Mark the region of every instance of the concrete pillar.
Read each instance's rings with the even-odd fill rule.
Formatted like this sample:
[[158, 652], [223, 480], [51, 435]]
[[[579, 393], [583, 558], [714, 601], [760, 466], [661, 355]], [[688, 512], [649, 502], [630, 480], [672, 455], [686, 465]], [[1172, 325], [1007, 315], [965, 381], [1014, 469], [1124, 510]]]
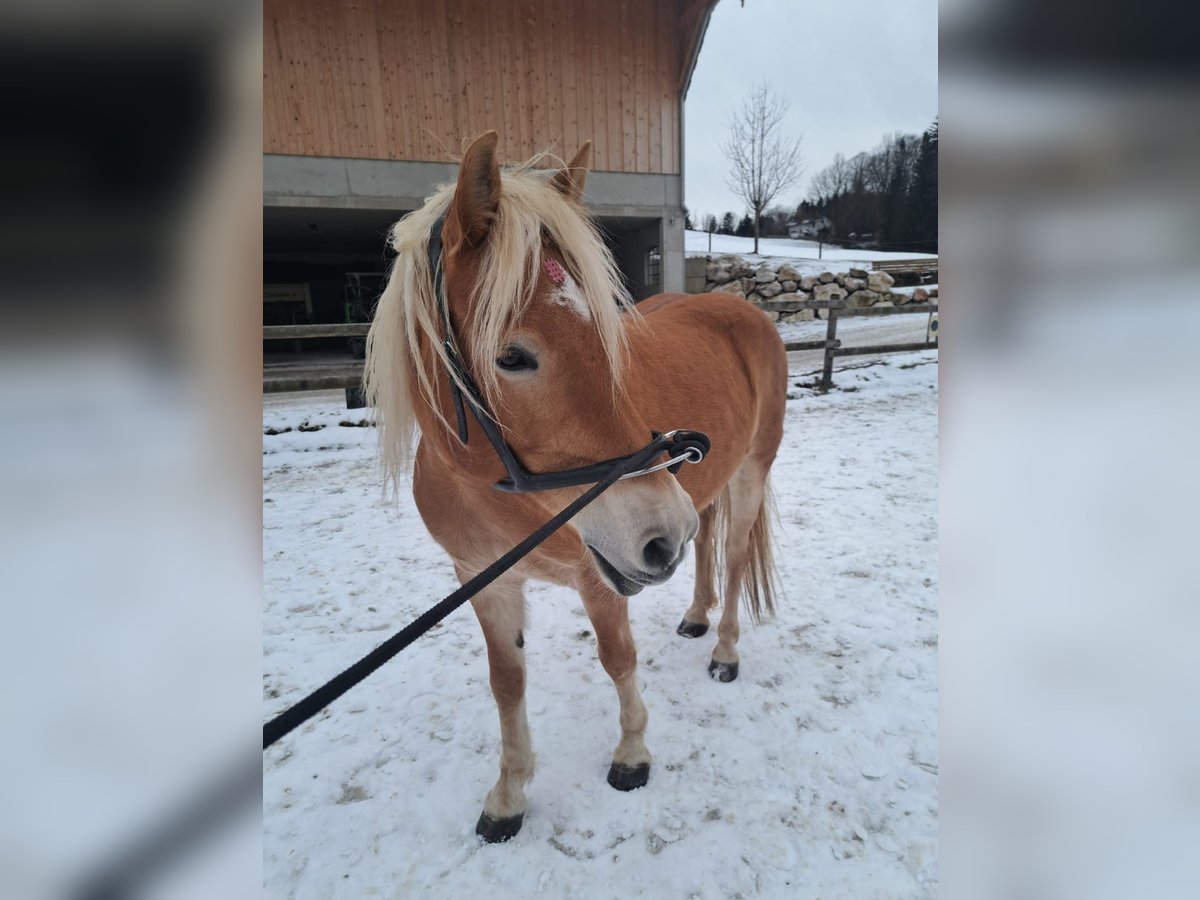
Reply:
[[663, 292], [683, 292], [685, 288], [684, 253], [685, 239], [684, 217], [682, 208], [675, 208], [666, 212], [661, 222], [661, 246], [663, 258]]
[[685, 257], [685, 288], [687, 293], [694, 294], [704, 292], [707, 280], [706, 276], [707, 260], [704, 256]]

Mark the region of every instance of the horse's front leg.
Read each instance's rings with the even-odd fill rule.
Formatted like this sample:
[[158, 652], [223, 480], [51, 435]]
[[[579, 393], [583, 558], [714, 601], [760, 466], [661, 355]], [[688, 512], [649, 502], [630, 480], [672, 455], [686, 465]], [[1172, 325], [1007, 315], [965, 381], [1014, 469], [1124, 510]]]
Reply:
[[595, 630], [600, 661], [615, 685], [620, 705], [621, 739], [614, 753], [608, 777], [609, 784], [618, 790], [627, 791], [642, 787], [648, 782], [651, 757], [645, 745], [644, 736], [648, 716], [637, 685], [637, 656], [629, 624], [627, 599], [590, 580], [580, 591], [587, 612]]
[[717, 569], [716, 560], [716, 520], [719, 501], [715, 501], [699, 513], [699, 526], [694, 542], [696, 565], [696, 572], [693, 604], [685, 613], [676, 633], [689, 639], [703, 636], [709, 628], [709, 612], [717, 603], [716, 586]]
[[[523, 786], [533, 777], [534, 762], [525, 703], [525, 670], [523, 629], [525, 617], [523, 589], [524, 579], [509, 575], [498, 580], [473, 598], [472, 603], [483, 631], [487, 649], [491, 688], [498, 708], [502, 743], [499, 778], [485, 799], [483, 810], [475, 831], [489, 842], [502, 842], [511, 838], [520, 830], [527, 804]], [[465, 582], [472, 574], [459, 571], [459, 578]]]

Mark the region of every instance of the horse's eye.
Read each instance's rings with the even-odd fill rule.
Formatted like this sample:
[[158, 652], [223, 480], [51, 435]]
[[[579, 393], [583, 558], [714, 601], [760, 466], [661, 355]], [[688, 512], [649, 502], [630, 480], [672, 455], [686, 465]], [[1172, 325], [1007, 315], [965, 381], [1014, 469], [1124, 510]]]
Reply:
[[537, 363], [533, 356], [523, 349], [516, 346], [509, 346], [504, 349], [496, 361], [498, 367], [506, 371], [537, 370]]

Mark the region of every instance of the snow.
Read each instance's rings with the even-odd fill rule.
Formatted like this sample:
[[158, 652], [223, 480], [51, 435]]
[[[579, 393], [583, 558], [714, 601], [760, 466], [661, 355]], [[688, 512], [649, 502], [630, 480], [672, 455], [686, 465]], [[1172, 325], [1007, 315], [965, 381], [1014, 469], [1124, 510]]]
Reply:
[[[783, 446], [771, 477], [778, 505], [777, 554], [786, 595], [777, 618], [757, 628], [743, 621], [740, 678], [719, 684], [705, 674], [716, 631], [691, 642], [673, 632], [692, 595], [692, 565], [630, 602], [654, 763], [648, 786], [624, 795], [604, 782], [618, 730], [616, 694], [596, 658], [594, 638], [577, 596], [563, 588], [531, 583], [526, 641], [529, 717], [538, 763], [523, 829], [509, 844], [483, 846], [473, 833], [483, 798], [497, 776], [499, 740], [481, 633], [469, 609], [461, 611], [264, 756], [264, 878], [268, 897], [463, 897], [486, 891], [498, 897], [915, 897], [937, 893], [937, 354], [923, 353], [855, 361], [835, 373], [838, 389], [825, 396], [792, 387]], [[395, 505], [381, 497], [373, 428], [338, 424], [363, 420], [365, 411], [343, 409], [334, 394], [269, 398], [263, 426], [292, 432], [264, 436], [264, 717], [270, 717], [364, 654], [457, 585], [448, 559], [427, 534], [406, 491]]]
[[[729, 235], [712, 234], [711, 239], [712, 255], [733, 254], [743, 256], [749, 261], [757, 262], [769, 258], [774, 263], [791, 262], [804, 274], [829, 270], [843, 271], [851, 266], [869, 269], [872, 261], [903, 259], [936, 258], [936, 254], [882, 251], [859, 249], [846, 249], [828, 244], [820, 245], [815, 241], [780, 238], [760, 238], [758, 255], [753, 254], [754, 239]], [[687, 256], [704, 256], [709, 254], [709, 233], [690, 230], [685, 235], [685, 252]]]

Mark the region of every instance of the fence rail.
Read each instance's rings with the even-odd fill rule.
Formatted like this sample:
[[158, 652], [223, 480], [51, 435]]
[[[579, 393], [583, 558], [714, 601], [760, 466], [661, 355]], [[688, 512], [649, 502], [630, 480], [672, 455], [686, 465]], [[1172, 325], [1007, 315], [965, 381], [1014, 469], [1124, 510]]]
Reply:
[[934, 303], [911, 303], [903, 306], [882, 307], [846, 308], [839, 313], [839, 317], [870, 317], [905, 314], [934, 313], [938, 312], [938, 305]]
[[870, 355], [938, 349], [938, 341], [929, 341], [849, 347], [843, 347], [837, 336], [837, 322], [843, 318], [872, 317], [913, 314], [937, 314], [939, 307], [937, 303], [913, 303], [897, 306], [852, 308], [846, 307], [843, 300], [810, 301], [767, 301], [762, 304], [764, 309], [788, 313], [806, 310], [828, 310], [826, 335], [824, 340], [784, 342], [785, 351], [824, 350], [824, 360], [819, 388], [823, 393], [832, 387], [833, 361], [838, 357]]
[[867, 355], [882, 353], [911, 352], [938, 348], [938, 341], [931, 342], [918, 342], [872, 346], [861, 346], [833, 349], [830, 354], [835, 357]]
[[[362, 382], [363, 362], [348, 361], [336, 366], [279, 367], [276, 371], [264, 371], [263, 393], [272, 393], [346, 389], [347, 403], [358, 402], [352, 393], [357, 394]], [[263, 340], [301, 340], [325, 338], [349, 338], [366, 337], [371, 323], [319, 323], [313, 324], [263, 326]]]
[[840, 347], [840, 340], [815, 340], [813, 341], [807, 341], [785, 342], [785, 350], [789, 352], [796, 351], [823, 350]]
[[362, 385], [363, 368], [360, 363], [357, 367], [350, 367], [325, 371], [310, 369], [276, 375], [264, 376], [263, 385], [263, 393], [274, 393], [341, 389], [356, 390]]
[[810, 300], [802, 301], [780, 300], [765, 300], [760, 304], [762, 309], [781, 312], [793, 312], [805, 309], [817, 310], [822, 309], [840, 308], [844, 305], [842, 300]]
[[872, 265], [873, 270], [888, 272], [910, 272], [921, 273], [937, 271], [939, 263], [938, 257], [929, 258], [896, 259], [875, 261]]
[[282, 326], [263, 326], [263, 340], [302, 339], [348, 337], [359, 337], [366, 336], [370, 328], [370, 323], [338, 324], [334, 323], [320, 324], [286, 325]]
[[[824, 362], [819, 390], [828, 391], [832, 386], [833, 359], [840, 357], [939, 349], [936, 341], [849, 347], [843, 347], [836, 334], [838, 319], [911, 314], [937, 314], [938, 303], [917, 303], [888, 307], [847, 308], [843, 300], [808, 300], [804, 301], [766, 301], [762, 304], [764, 309], [788, 313], [804, 310], [828, 310], [828, 316], [825, 339], [785, 342], [787, 352], [824, 350]], [[361, 385], [363, 370], [362, 363], [349, 363], [339, 368], [282, 370], [276, 374], [264, 375], [263, 393], [340, 389], [355, 390]], [[370, 327], [368, 323], [263, 326], [263, 340], [366, 336]]]

